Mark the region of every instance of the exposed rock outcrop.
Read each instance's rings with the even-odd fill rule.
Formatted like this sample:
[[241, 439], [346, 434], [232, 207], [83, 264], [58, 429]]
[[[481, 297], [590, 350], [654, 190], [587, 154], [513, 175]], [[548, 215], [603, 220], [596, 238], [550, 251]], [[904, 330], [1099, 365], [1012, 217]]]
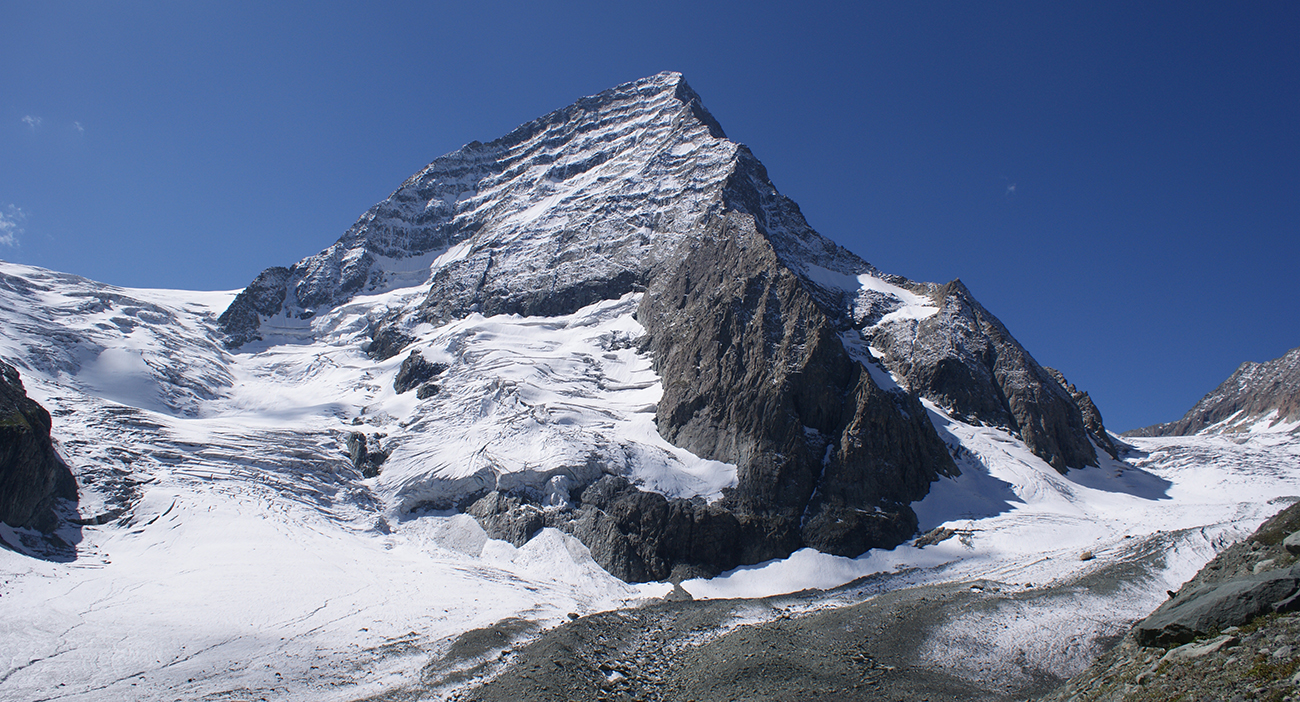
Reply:
[[286, 286], [292, 274], [291, 268], [273, 267], [265, 270], [248, 286], [237, 295], [235, 299], [219, 318], [220, 327], [226, 335], [226, 346], [236, 348], [255, 340], [262, 340], [260, 329], [263, 317], [271, 317], [281, 312], [287, 294]]
[[[650, 351], [665, 385], [656, 416], [661, 435], [703, 457], [734, 462], [739, 466], [739, 485], [722, 503], [734, 511], [749, 535], [743, 563], [772, 558], [804, 545], [843, 555], [856, 555], [873, 546], [891, 547], [913, 535], [916, 520], [907, 504], [925, 495], [932, 480], [956, 469], [918, 400], [902, 392], [886, 392], [876, 385], [866, 368], [849, 357], [832, 317], [820, 308], [796, 275], [783, 265], [750, 216], [734, 214], [716, 221], [676, 269], [652, 286], [637, 314], [650, 336]], [[884, 509], [862, 512], [863, 504]]]
[[367, 434], [360, 432], [353, 432], [348, 435], [346, 442], [349, 457], [354, 467], [366, 478], [372, 478], [379, 474], [381, 466], [388, 457], [388, 453], [380, 448], [377, 439], [372, 450]]
[[[412, 350], [401, 366], [394, 379], [393, 386], [397, 393], [401, 394], [426, 384], [447, 370], [446, 364], [427, 361], [418, 350]], [[432, 391], [436, 392], [436, 388]]]
[[59, 457], [51, 442], [52, 419], [46, 410], [28, 397], [16, 367], [0, 360], [0, 520], [13, 527], [29, 528], [48, 533], [60, 526], [55, 504], [60, 500], [76, 500], [78, 496], [76, 482], [70, 470]]
[[1098, 465], [1080, 410], [1065, 389], [1014, 339], [1004, 325], [978, 303], [959, 279], [942, 286], [922, 287], [939, 307], [938, 312], [921, 320], [909, 319], [878, 326], [869, 331], [871, 344], [882, 353], [882, 360], [908, 389], [952, 410], [957, 416], [987, 424], [1006, 427], [1016, 432], [1033, 452], [1059, 470]]
[[1190, 642], [1198, 637], [1217, 632], [1227, 627], [1244, 625], [1259, 615], [1275, 611], [1275, 606], [1295, 594], [1300, 587], [1300, 566], [1288, 569], [1247, 576], [1219, 584], [1197, 587], [1178, 594], [1137, 625], [1134, 634], [1139, 644], [1168, 646]]
[[1106, 429], [1099, 410], [1087, 392], [1079, 390], [1075, 385], [1069, 382], [1061, 372], [1053, 368], [1044, 366], [1044, 370], [1060, 385], [1065, 388], [1079, 409], [1089, 436], [1095, 444], [1112, 457], [1118, 459], [1119, 449], [1114, 440]]

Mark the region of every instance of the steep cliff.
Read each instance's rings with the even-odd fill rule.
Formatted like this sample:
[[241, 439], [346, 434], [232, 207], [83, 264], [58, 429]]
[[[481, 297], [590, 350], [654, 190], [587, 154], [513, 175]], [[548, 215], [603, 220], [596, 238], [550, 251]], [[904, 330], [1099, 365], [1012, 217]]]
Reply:
[[77, 485], [71, 472], [57, 454], [51, 442], [51, 418], [46, 410], [27, 396], [17, 369], [0, 360], [0, 520], [13, 527], [25, 527], [48, 533], [58, 527], [59, 523], [55, 508], [58, 500], [76, 500]]

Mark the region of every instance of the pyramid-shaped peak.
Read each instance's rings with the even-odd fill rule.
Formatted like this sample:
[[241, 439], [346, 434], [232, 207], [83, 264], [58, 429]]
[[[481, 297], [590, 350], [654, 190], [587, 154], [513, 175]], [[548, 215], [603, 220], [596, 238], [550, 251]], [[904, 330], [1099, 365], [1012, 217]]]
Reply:
[[[603, 123], [649, 121], [650, 116], [678, 113], [684, 108], [694, 117], [693, 121], [703, 125], [711, 137], [724, 140], [727, 136], [718, 122], [705, 108], [699, 95], [689, 86], [680, 72], [662, 72], [655, 75], [624, 83], [596, 94], [578, 99], [572, 104], [524, 124], [502, 137], [486, 145], [489, 150], [493, 147], [511, 148], [532, 138], [543, 131], [554, 131], [558, 125], [588, 123], [593, 120], [592, 115], [600, 115], [599, 121]], [[473, 144], [472, 147], [483, 148], [484, 145]]]

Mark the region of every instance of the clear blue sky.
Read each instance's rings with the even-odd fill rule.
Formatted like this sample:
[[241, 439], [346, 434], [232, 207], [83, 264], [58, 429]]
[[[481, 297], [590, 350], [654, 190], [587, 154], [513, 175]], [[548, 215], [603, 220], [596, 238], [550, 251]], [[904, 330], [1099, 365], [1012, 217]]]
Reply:
[[635, 8], [623, 3], [76, 3], [9, 0], [0, 7], [0, 257], [128, 286], [228, 289], [243, 287], [264, 267], [290, 264], [331, 244], [359, 215], [432, 159], [472, 140], [486, 141], [577, 98], [663, 70], [681, 70], [732, 138], [749, 145], [815, 228], [887, 271], [937, 283], [960, 277], [1038, 359], [1090, 391], [1115, 431], [1176, 418], [1244, 361], [1272, 359], [1300, 342], [1300, 2], [1031, 2], [657, 3]]

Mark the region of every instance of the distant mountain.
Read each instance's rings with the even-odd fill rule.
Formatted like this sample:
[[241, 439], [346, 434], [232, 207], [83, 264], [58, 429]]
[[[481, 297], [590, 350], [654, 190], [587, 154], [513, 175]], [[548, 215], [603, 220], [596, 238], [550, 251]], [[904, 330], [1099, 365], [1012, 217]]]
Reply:
[[1300, 346], [1278, 358], [1262, 363], [1245, 362], [1226, 380], [1204, 397], [1179, 420], [1126, 432], [1125, 436], [1173, 436], [1203, 433], [1230, 433], [1257, 430], [1300, 430]]
[[[703, 459], [734, 465], [735, 477], [716, 502], [701, 503], [699, 493], [662, 491], [637, 478], [639, 457], [548, 434], [575, 449], [564, 461], [530, 460], [525, 467], [496, 461], [466, 480], [458, 468], [413, 467], [393, 496], [403, 513], [419, 509], [469, 509], [495, 534], [522, 541], [546, 523], [578, 535], [612, 573], [635, 580], [666, 578], [674, 568], [708, 572], [785, 555], [803, 546], [849, 556], [909, 539], [918, 525], [909, 503], [924, 496], [935, 478], [955, 473], [950, 443], [937, 433], [920, 400], [930, 401], [969, 421], [1008, 428], [1058, 471], [1098, 464], [1077, 402], [959, 282], [937, 285], [886, 274], [811, 229], [794, 202], [779, 194], [749, 148], [731, 141], [679, 74], [665, 73], [610, 89], [538, 119], [489, 144], [472, 143], [436, 160], [371, 209], [333, 246], [292, 266], [267, 269], [241, 293], [219, 319], [230, 349], [312, 341], [320, 332], [311, 321], [327, 311], [415, 284], [421, 297], [364, 309], [375, 360], [407, 352], [409, 361], [447, 356], [447, 348], [429, 346], [427, 332], [479, 314], [554, 318], [631, 295], [640, 332], [610, 342], [609, 350], [631, 345], [648, 354], [664, 386], [655, 408], [655, 426], [665, 440]], [[573, 507], [561, 514], [541, 510], [548, 500]], [[449, 358], [444, 380], [465, 371]]]

